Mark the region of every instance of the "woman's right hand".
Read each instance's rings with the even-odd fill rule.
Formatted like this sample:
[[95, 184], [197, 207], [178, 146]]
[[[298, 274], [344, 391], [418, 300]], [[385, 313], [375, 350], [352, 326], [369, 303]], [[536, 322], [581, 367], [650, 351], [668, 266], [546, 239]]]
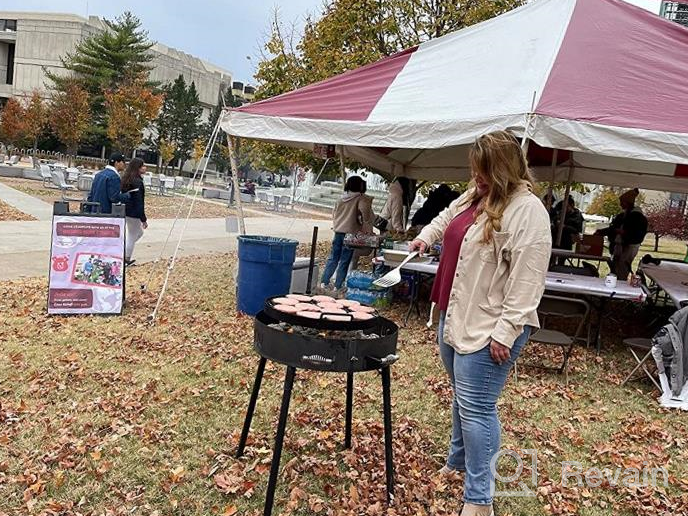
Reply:
[[412, 252], [417, 251], [420, 255], [424, 254], [428, 247], [426, 243], [422, 240], [418, 239], [414, 239], [409, 245], [408, 248], [409, 252]]

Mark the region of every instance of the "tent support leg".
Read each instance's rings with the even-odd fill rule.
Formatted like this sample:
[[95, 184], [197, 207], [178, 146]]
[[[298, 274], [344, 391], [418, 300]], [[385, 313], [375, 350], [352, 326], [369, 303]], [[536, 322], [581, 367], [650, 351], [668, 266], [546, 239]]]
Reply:
[[239, 184], [239, 170], [236, 157], [236, 148], [239, 142], [237, 138], [232, 137], [227, 134], [227, 142], [229, 151], [233, 182], [234, 199], [236, 203], [238, 214], [240, 235], [245, 235], [246, 233], [244, 216]]
[[549, 196], [547, 203], [548, 212], [550, 212], [553, 207], [553, 191], [554, 187], [558, 156], [558, 149], [555, 148], [553, 151], [553, 156], [551, 166], [551, 179], [548, 190]]
[[346, 171], [344, 159], [344, 146], [339, 145], [339, 150], [340, 172], [340, 173], [342, 180], [342, 184], [346, 184]]
[[560, 217], [556, 241], [556, 246], [560, 246], [562, 237], [565, 223], [565, 216], [567, 204], [571, 189], [571, 185], [575, 164], [574, 166], [573, 152], [571, 152], [570, 157], [569, 171], [567, 180], [565, 193], [562, 206], [562, 213]]

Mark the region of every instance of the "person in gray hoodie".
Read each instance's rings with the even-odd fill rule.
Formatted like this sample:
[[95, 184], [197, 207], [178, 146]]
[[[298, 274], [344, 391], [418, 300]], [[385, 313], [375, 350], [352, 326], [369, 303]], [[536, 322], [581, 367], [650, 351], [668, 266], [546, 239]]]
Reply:
[[321, 288], [326, 289], [330, 288], [330, 282], [336, 271], [335, 287], [337, 290], [342, 289], [353, 254], [353, 250], [343, 245], [346, 233], [357, 233], [363, 231], [372, 232], [372, 224], [375, 217], [372, 208], [372, 197], [365, 195], [367, 183], [359, 176], [352, 176], [345, 182], [345, 191], [342, 197], [336, 203], [333, 214], [333, 225], [334, 235], [331, 252], [326, 264], [321, 281]]

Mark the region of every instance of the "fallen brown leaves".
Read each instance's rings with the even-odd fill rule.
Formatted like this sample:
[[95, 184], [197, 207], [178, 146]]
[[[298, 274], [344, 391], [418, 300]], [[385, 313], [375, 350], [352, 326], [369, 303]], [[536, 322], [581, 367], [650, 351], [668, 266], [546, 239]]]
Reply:
[[36, 218], [21, 211], [1, 200], [0, 201], [0, 221], [28, 221], [37, 220]]
[[[252, 345], [252, 320], [235, 314], [232, 258], [209, 257], [180, 260], [158, 323], [152, 327], [146, 323], [159, 287], [159, 277], [145, 293], [130, 288], [125, 315], [117, 318], [45, 316], [45, 280], [37, 279], [0, 283], [0, 490], [0, 515], [244, 515], [261, 515], [284, 373], [283, 367], [268, 365], [244, 458], [233, 458], [257, 364]], [[498, 498], [498, 514], [515, 516], [640, 514], [681, 516], [688, 513], [688, 450], [684, 415], [658, 409], [649, 389], [641, 384], [621, 389], [618, 379], [633, 363], [614, 343], [620, 337], [607, 331], [604, 352], [599, 362], [591, 351], [576, 348], [569, 387], [556, 375], [527, 365], [557, 359], [550, 349], [527, 346], [517, 380], [511, 380], [499, 405], [505, 447], [538, 450], [536, 498]], [[448, 479], [436, 474], [443, 462], [450, 426], [451, 392], [437, 355], [434, 333], [413, 319], [409, 328], [400, 330], [400, 360], [393, 368], [392, 385], [396, 487], [394, 505], [387, 507], [386, 501], [380, 379], [376, 372], [356, 375], [354, 393], [353, 449], [343, 450], [344, 377], [298, 371], [289, 419], [274, 514], [355, 516], [454, 515], [460, 511], [464, 477]], [[597, 488], [561, 484], [562, 461], [580, 461], [584, 468], [667, 467], [669, 487], [630, 488], [606, 483]], [[147, 277], [149, 265], [130, 270], [129, 285], [138, 285]], [[387, 315], [400, 321], [406, 306], [396, 304]], [[530, 478], [530, 463], [524, 463], [524, 477]], [[319, 247], [318, 256], [326, 255], [326, 246]]]

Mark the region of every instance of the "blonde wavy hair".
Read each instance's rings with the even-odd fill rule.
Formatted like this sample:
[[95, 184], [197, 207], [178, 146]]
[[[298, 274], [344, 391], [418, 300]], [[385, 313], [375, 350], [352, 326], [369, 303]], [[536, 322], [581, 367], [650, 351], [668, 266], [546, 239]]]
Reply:
[[497, 131], [480, 136], [475, 142], [470, 151], [469, 158], [473, 176], [480, 175], [489, 185], [489, 192], [484, 197], [479, 193], [474, 179], [471, 183], [473, 193], [469, 199], [470, 203], [479, 202], [479, 206], [476, 212], [476, 216], [484, 212], [487, 217], [482, 243], [489, 243], [492, 239], [493, 233], [501, 231], [501, 223], [503, 214], [510, 201], [511, 196], [519, 186], [526, 185], [532, 192], [533, 184], [533, 178], [529, 169], [526, 157], [517, 138], [508, 131]]

